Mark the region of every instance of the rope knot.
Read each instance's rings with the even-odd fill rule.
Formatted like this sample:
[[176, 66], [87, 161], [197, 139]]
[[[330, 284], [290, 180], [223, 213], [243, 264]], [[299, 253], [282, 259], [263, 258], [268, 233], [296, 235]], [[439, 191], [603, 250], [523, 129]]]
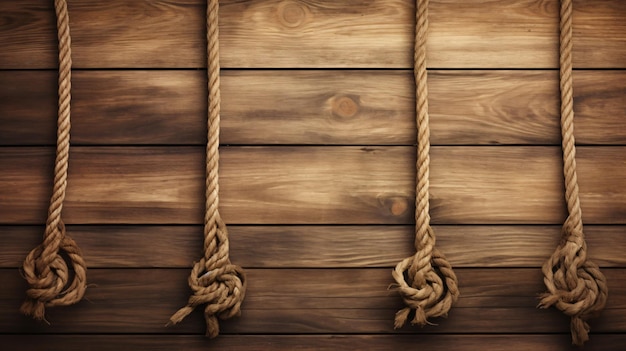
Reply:
[[189, 285], [194, 293], [189, 297], [187, 305], [171, 316], [168, 325], [179, 323], [199, 305], [205, 304], [204, 313], [207, 327], [206, 335], [213, 338], [219, 335], [219, 326], [218, 317], [221, 319], [227, 319], [241, 314], [240, 306], [245, 296], [246, 286], [247, 282], [242, 267], [228, 263], [221, 267], [210, 270], [206, 270], [205, 265], [206, 261], [203, 258], [200, 262], [195, 263], [188, 281]]
[[54, 4], [57, 21], [57, 26], [59, 57], [57, 137], [53, 187], [49, 205], [45, 231], [42, 243], [29, 252], [23, 264], [23, 275], [30, 286], [26, 293], [27, 297], [20, 309], [23, 314], [29, 315], [38, 320], [45, 320], [45, 307], [74, 304], [83, 298], [86, 288], [86, 267], [79, 248], [73, 240], [65, 234], [65, 227], [61, 217], [67, 184], [67, 175], [69, 160], [70, 136], [71, 123], [70, 112], [71, 90], [71, 40], [67, 4], [65, 0], [56, 0]]
[[405, 304], [407, 306], [396, 313], [394, 328], [397, 329], [402, 327], [410, 316], [410, 312], [415, 313], [410, 324], [422, 326], [429, 324], [428, 318], [446, 316], [453, 303], [458, 299], [459, 292], [457, 286], [457, 279], [448, 261], [438, 250], [434, 248], [432, 257], [424, 260], [419, 251], [414, 255], [403, 260], [394, 269], [392, 275], [397, 284], [397, 289]]
[[595, 316], [604, 308], [608, 294], [606, 279], [596, 264], [586, 258], [586, 248], [581, 230], [575, 229], [567, 221], [563, 228], [563, 237], [559, 246], [543, 266], [544, 282], [548, 291], [540, 296], [540, 302], [538, 307], [543, 308], [554, 306], [572, 318], [571, 323], [572, 340], [574, 344], [581, 345], [588, 340], [589, 326], [586, 321]]
[[559, 16], [559, 51], [560, 77], [559, 81], [561, 104], [560, 115], [565, 193], [568, 216], [563, 226], [561, 240], [553, 254], [543, 265], [544, 281], [548, 292], [541, 295], [541, 300], [538, 307], [545, 308], [554, 305], [565, 314], [571, 317], [571, 326], [572, 342], [580, 347], [588, 339], [589, 326], [586, 320], [600, 312], [605, 306], [608, 293], [605, 276], [601, 273], [597, 265], [587, 260], [586, 245], [584, 238], [582, 214], [576, 168], [576, 145], [574, 131], [573, 66], [572, 62], [573, 40], [572, 20], [573, 16], [573, 0], [561, 0]]
[[86, 267], [80, 250], [72, 238], [65, 235], [65, 228], [61, 220], [51, 232], [47, 232], [43, 243], [32, 250], [25, 259], [23, 266], [23, 274], [30, 287], [26, 292], [27, 298], [19, 309], [23, 314], [31, 316], [38, 320], [45, 320], [45, 307], [51, 307], [59, 305], [68, 305], [80, 301], [84, 295], [86, 288]]
[[231, 264], [229, 257], [229, 241], [226, 226], [218, 211], [219, 203], [219, 144], [221, 95], [220, 94], [219, 35], [218, 15], [219, 0], [208, 0], [206, 9], [208, 101], [205, 188], [204, 245], [204, 254], [202, 259], [193, 266], [188, 282], [193, 294], [189, 297], [187, 305], [172, 315], [167, 325], [177, 324], [200, 304], [206, 304], [204, 312], [207, 328], [206, 335], [214, 339], [219, 333], [219, 324], [217, 318], [224, 319], [240, 315], [240, 307], [245, 295], [247, 281], [244, 272], [241, 267]]
[[412, 323], [422, 326], [429, 324], [428, 318], [433, 317], [446, 316], [452, 305], [458, 298], [457, 279], [448, 261], [435, 247], [435, 235], [430, 225], [429, 205], [430, 143], [430, 133], [428, 109], [428, 91], [426, 61], [426, 43], [428, 27], [428, 0], [419, 0], [416, 4], [416, 18], [414, 52], [414, 65], [417, 138], [417, 149], [415, 203], [415, 254], [401, 261], [391, 273], [397, 284], [397, 289], [406, 306], [396, 313], [394, 327], [401, 328], [413, 312]]

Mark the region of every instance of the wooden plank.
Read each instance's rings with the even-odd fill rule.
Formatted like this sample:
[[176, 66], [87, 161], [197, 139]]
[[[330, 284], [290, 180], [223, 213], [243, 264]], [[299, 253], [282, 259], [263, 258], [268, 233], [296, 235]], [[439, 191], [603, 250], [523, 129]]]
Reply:
[[[206, 90], [203, 73], [186, 71], [75, 71], [72, 76], [72, 119], [71, 140], [72, 144], [202, 144], [206, 139], [206, 105]], [[57, 97], [57, 73], [52, 71], [0, 71], [0, 81], [5, 82], [0, 88], [0, 123], [3, 127], [0, 131], [0, 144], [9, 145], [53, 145], [56, 141]]]
[[[277, 270], [248, 270], [248, 288], [242, 317], [223, 323], [224, 333], [265, 334], [280, 330], [282, 334], [341, 333], [394, 333], [392, 320], [396, 310], [401, 306], [401, 299], [387, 288], [392, 281], [390, 269], [281, 269]], [[1, 276], [6, 288], [0, 291], [0, 333], [164, 333], [199, 333], [204, 331], [201, 312], [195, 313], [178, 326], [164, 330], [164, 323], [175, 310], [185, 303], [189, 293], [186, 283], [189, 269], [118, 269], [114, 270], [94, 269], [89, 271], [91, 287], [87, 289], [86, 300], [72, 307], [50, 309], [47, 315], [51, 325], [39, 323], [19, 314], [18, 307], [24, 295], [24, 282], [18, 270], [0, 270]], [[398, 333], [562, 333], [569, 331], [568, 319], [555, 309], [543, 310], [536, 308], [537, 293], [544, 291], [540, 269], [461, 269], [457, 271], [462, 292], [460, 299], [447, 320], [437, 320], [442, 323], [436, 328], [402, 328]], [[605, 312], [591, 323], [595, 332], [624, 332], [626, 328], [626, 277], [623, 269], [607, 269], [605, 273], [612, 289]]]
[[0, 40], [3, 48], [0, 52], [0, 68], [4, 69], [19, 68], [53, 68], [58, 64], [57, 57], [56, 21], [53, 2], [36, 1], [25, 1], [20, 3], [4, 1], [0, 2], [0, 11], [3, 15], [3, 21], [0, 27]]
[[[250, 226], [230, 225], [229, 229], [231, 258], [234, 262], [248, 268], [333, 268], [392, 267], [405, 257], [413, 254], [413, 226]], [[70, 225], [67, 232], [80, 244], [89, 268], [134, 268], [161, 267], [180, 268], [189, 267], [202, 248], [202, 226], [78, 226]], [[437, 245], [446, 255], [454, 267], [540, 267], [556, 246], [560, 236], [560, 226], [473, 226], [462, 225], [452, 226], [438, 225], [433, 227], [437, 235]], [[626, 226], [600, 226], [590, 225], [585, 227], [589, 257], [600, 266], [626, 268], [626, 241], [623, 237]], [[0, 245], [3, 249], [3, 254], [0, 258], [0, 268], [19, 268], [28, 252], [40, 242], [43, 231], [42, 226], [0, 226]]]
[[[550, 334], [546, 335], [530, 334], [486, 335], [430, 335], [424, 334], [419, 336], [407, 335], [234, 335], [221, 335], [218, 339], [209, 340], [201, 335], [0, 335], [0, 342], [12, 348], [25, 351], [41, 349], [42, 344], [51, 349], [62, 349], [66, 351], [103, 350], [147, 349], [157, 351], [180, 349], [191, 351], [203, 351], [209, 348], [224, 350], [240, 351], [253, 349], [260, 350], [289, 351], [293, 350], [312, 351], [363, 350], [380, 351], [408, 349], [427, 349], [432, 351], [468, 350], [505, 351], [513, 349], [517, 351], [550, 351], [575, 350], [568, 334]], [[586, 351], [622, 351], [626, 338], [623, 334], [602, 334], [592, 333], [590, 340], [585, 345]]]
[[[109, 67], [198, 67], [203, 64], [204, 30], [202, 19], [204, 13], [202, 1], [131, 1], [116, 0], [103, 3], [91, 1], [68, 1], [68, 6], [72, 39], [72, 50], [73, 66], [97, 68]], [[39, 0], [30, 0], [18, 3], [2, 2], [0, 10], [7, 19], [0, 33], [0, 39], [6, 48], [0, 56], [0, 68], [52, 68], [56, 66], [57, 44], [54, 11], [51, 3]]]
[[[220, 20], [221, 59], [224, 67], [374, 67], [407, 68], [412, 66], [412, 47], [414, 19], [413, 2], [396, 0], [362, 1], [293, 1], [265, 0], [245, 1], [221, 1]], [[204, 66], [204, 2], [199, 0], [171, 1], [133, 1], [114, 0], [106, 2], [90, 1], [69, 1], [69, 10], [75, 68], [155, 67], [164, 68], [195, 68]], [[430, 67], [471, 68], [557, 68], [557, 34], [558, 2], [554, 0], [537, 1], [529, 0], [440, 0], [431, 2], [428, 59]], [[53, 68], [56, 63], [54, 15], [50, 5], [40, 0], [2, 2], [0, 9], [6, 19], [0, 30], [0, 39], [4, 48], [0, 54], [0, 68]], [[578, 1], [574, 5], [574, 67], [596, 68], [623, 67], [626, 62], [626, 4], [620, 0]]]
[[[45, 144], [52, 145], [56, 142], [57, 99], [57, 73], [42, 71], [14, 71], [0, 71], [0, 126], [0, 145], [12, 145]], [[75, 124], [74, 111], [71, 111], [72, 124]], [[74, 129], [71, 133], [72, 142], [74, 142]], [[78, 91], [74, 87], [73, 96]]]
[[[410, 224], [413, 216], [415, 150], [410, 147], [224, 147], [221, 152], [221, 208], [224, 219], [230, 224]], [[68, 224], [196, 224], [201, 223], [203, 209], [204, 149], [197, 147], [76, 147], [72, 150], [69, 183], [64, 215]], [[560, 149], [556, 147], [433, 147], [431, 157], [431, 215], [435, 224], [557, 224], [562, 222], [564, 215]], [[53, 157], [51, 148], [0, 148], [0, 209], [3, 224], [30, 224], [43, 223], [48, 200]], [[626, 207], [624, 147], [579, 147], [578, 152], [579, 180], [585, 221], [589, 224], [625, 224]]]
[[[573, 20], [580, 24], [584, 23], [587, 25], [578, 26], [574, 25], [575, 31], [580, 31], [580, 35], [575, 34], [574, 45], [579, 47], [585, 52], [577, 51], [578, 55], [573, 56], [574, 65], [580, 67], [589, 64], [595, 66], [594, 62], [601, 62], [607, 65], [604, 67], [621, 66], [626, 62], [626, 38], [618, 33], [626, 33], [626, 23], [624, 19], [626, 15], [626, 3], [618, 1], [597, 1], [574, 0], [575, 11]], [[610, 57], [602, 57], [607, 53], [611, 52]], [[603, 46], [610, 47], [607, 51]]]
[[[406, 71], [222, 71], [222, 109], [221, 142], [225, 144], [273, 144], [410, 145], [415, 142], [414, 101], [412, 72]], [[124, 144], [203, 144], [206, 139], [206, 98], [204, 73], [193, 71], [78, 71], [73, 74], [72, 143], [81, 145]], [[431, 71], [429, 75], [429, 99], [433, 145], [531, 144], [560, 145], [557, 73], [548, 71]], [[36, 71], [0, 71], [0, 115], [0, 145], [53, 145], [55, 140], [56, 94], [56, 73]], [[575, 71], [574, 79], [576, 124], [575, 134], [578, 144], [626, 144], [626, 123], [622, 115], [626, 107], [626, 71]]]

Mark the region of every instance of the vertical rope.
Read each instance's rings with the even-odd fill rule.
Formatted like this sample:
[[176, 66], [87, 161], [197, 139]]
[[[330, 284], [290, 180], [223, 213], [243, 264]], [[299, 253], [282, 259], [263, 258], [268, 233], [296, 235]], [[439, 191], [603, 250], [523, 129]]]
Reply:
[[207, 7], [207, 51], [208, 97], [208, 131], [206, 151], [206, 196], [204, 224], [204, 255], [193, 267], [187, 282], [194, 293], [189, 297], [188, 304], [171, 316], [168, 325], [179, 323], [199, 305], [205, 304], [204, 313], [207, 327], [206, 335], [214, 339], [219, 333], [219, 325], [218, 318], [225, 319], [240, 315], [240, 307], [245, 295], [247, 282], [242, 268], [232, 264], [229, 258], [229, 244], [227, 228], [218, 211], [219, 199], [218, 169], [219, 165], [220, 93], [219, 39], [218, 16], [219, 0], [209, 0]]
[[23, 264], [23, 274], [30, 287], [26, 292], [27, 298], [20, 308], [21, 312], [38, 320], [45, 320], [45, 307], [49, 307], [74, 304], [83, 298], [86, 288], [86, 267], [81, 251], [74, 241], [66, 232], [61, 216], [66, 189], [69, 158], [70, 141], [71, 59], [71, 43], [67, 5], [65, 0], [55, 0], [55, 7], [59, 47], [58, 110], [56, 157], [55, 161], [53, 190], [50, 202], [44, 235], [43, 242], [31, 251], [27, 256]]
[[406, 305], [406, 307], [397, 312], [395, 318], [395, 328], [401, 328], [404, 324], [413, 310], [414, 312], [411, 323], [421, 325], [430, 324], [427, 318], [434, 317], [447, 316], [448, 311], [458, 298], [457, 278], [445, 256], [435, 246], [435, 235], [430, 225], [429, 206], [429, 169], [430, 135], [428, 109], [428, 100], [426, 58], [426, 43], [428, 27], [428, 0], [418, 0], [416, 6], [416, 29], [414, 59], [414, 71], [416, 86], [417, 142], [417, 164], [416, 207], [415, 219], [416, 223], [415, 247], [416, 251], [414, 255], [403, 260], [393, 270], [392, 275], [397, 284], [397, 289]]
[[561, 127], [565, 185], [565, 194], [568, 216], [562, 228], [562, 235], [560, 243], [552, 255], [543, 265], [544, 281], [548, 292], [541, 295], [540, 308], [547, 308], [554, 305], [571, 318], [571, 331], [573, 344], [581, 346], [588, 338], [589, 327], [587, 320], [600, 312], [605, 307], [608, 291], [605, 276], [601, 273], [598, 266], [587, 258], [586, 245], [584, 238], [582, 216], [577, 179], [575, 152], [573, 97], [572, 68], [572, 0], [561, 0], [560, 15], [560, 81], [561, 103]]

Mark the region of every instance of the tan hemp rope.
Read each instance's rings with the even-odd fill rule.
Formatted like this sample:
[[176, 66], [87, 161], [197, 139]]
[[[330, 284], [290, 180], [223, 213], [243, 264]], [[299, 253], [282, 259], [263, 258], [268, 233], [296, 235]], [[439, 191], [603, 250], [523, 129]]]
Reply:
[[573, 95], [572, 70], [572, 0], [561, 0], [560, 19], [560, 80], [561, 102], [561, 126], [564, 167], [565, 188], [568, 216], [562, 228], [562, 237], [558, 246], [550, 258], [543, 264], [544, 282], [548, 291], [541, 296], [539, 307], [544, 308], [554, 305], [571, 318], [571, 331], [573, 344], [581, 346], [588, 338], [589, 327], [587, 320], [600, 312], [605, 306], [608, 294], [606, 279], [596, 264], [587, 259], [586, 244], [584, 238], [582, 216], [577, 179], [575, 153]]
[[58, 88], [59, 100], [58, 107], [57, 144], [54, 177], [53, 193], [51, 197], [43, 242], [28, 254], [23, 264], [23, 274], [30, 287], [26, 292], [27, 297], [20, 309], [23, 314], [29, 315], [38, 320], [45, 320], [45, 307], [50, 307], [73, 304], [81, 300], [86, 290], [86, 267], [81, 251], [74, 241], [66, 232], [61, 216], [67, 183], [67, 177], [70, 143], [71, 57], [71, 43], [67, 5], [65, 0], [55, 0], [55, 6], [59, 46], [59, 69]]
[[414, 313], [411, 323], [423, 326], [430, 323], [427, 318], [445, 316], [458, 298], [459, 294], [457, 278], [451, 266], [442, 253], [435, 246], [435, 235], [430, 225], [429, 206], [429, 167], [430, 137], [428, 107], [427, 74], [426, 65], [426, 43], [428, 27], [428, 0], [418, 0], [416, 6], [416, 28], [414, 62], [414, 70], [416, 85], [417, 141], [418, 147], [417, 162], [416, 210], [415, 217], [416, 223], [415, 254], [401, 261], [393, 270], [392, 275], [396, 282], [396, 287], [407, 306], [396, 313], [394, 328], [403, 327], [412, 310]]
[[208, 140], [206, 150], [206, 197], [204, 225], [204, 256], [193, 267], [187, 283], [194, 292], [189, 298], [187, 305], [171, 316], [168, 325], [179, 323], [199, 305], [205, 304], [204, 313], [207, 327], [206, 335], [214, 339], [219, 333], [219, 323], [217, 318], [226, 319], [240, 315], [240, 307], [245, 295], [247, 283], [244, 272], [241, 267], [231, 264], [229, 257], [229, 245], [227, 229], [218, 211], [219, 198], [218, 171], [219, 156], [220, 98], [219, 36], [218, 19], [219, 4], [218, 0], [209, 0], [207, 7], [207, 26], [208, 88], [209, 94], [208, 107]]

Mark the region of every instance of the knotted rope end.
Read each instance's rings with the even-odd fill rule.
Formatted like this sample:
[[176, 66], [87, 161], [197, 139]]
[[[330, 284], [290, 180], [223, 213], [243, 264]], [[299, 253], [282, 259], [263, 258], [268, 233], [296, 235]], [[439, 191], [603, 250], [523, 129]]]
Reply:
[[33, 318], [39, 321], [43, 321], [50, 326], [50, 322], [45, 319], [45, 305], [43, 302], [29, 298], [23, 302], [20, 308], [20, 312], [25, 315]]
[[572, 344], [578, 346], [583, 346], [584, 343], [589, 340], [589, 336], [590, 326], [582, 317], [578, 316], [571, 317], [571, 326]]
[[187, 316], [192, 312], [194, 308], [192, 306], [188, 305], [186, 306], [181, 308], [171, 316], [168, 322], [167, 322], [165, 326], [168, 327], [175, 325], [179, 323]]
[[394, 323], [394, 329], [399, 329], [403, 327], [407, 320], [410, 312], [410, 308], [406, 307], [396, 312]]
[[552, 306], [557, 303], [557, 301], [561, 298], [557, 295], [546, 292], [547, 293], [540, 294], [538, 297], [540, 300], [537, 306], [537, 308], [546, 309]]
[[203, 259], [195, 264], [188, 282], [192, 288], [194, 294], [190, 296], [186, 306], [183, 307], [173, 314], [165, 327], [174, 325], [180, 322], [190, 314], [194, 309], [200, 305], [205, 304], [204, 313], [206, 324], [206, 336], [213, 339], [219, 335], [219, 323], [218, 319], [227, 319], [232, 317], [241, 315], [241, 305], [245, 296], [247, 281], [245, 277], [245, 273], [241, 267], [227, 263], [222, 267], [206, 270], [203, 268], [206, 262]]
[[43, 269], [37, 269], [38, 265], [45, 265], [39, 262], [45, 262], [41, 255], [45, 252], [40, 245], [32, 250], [27, 257], [20, 272], [23, 277], [28, 283], [30, 287], [26, 292], [27, 297], [20, 307], [20, 312], [37, 320], [50, 324], [45, 318], [45, 311], [46, 307], [73, 305], [82, 300], [87, 289], [86, 280], [86, 267], [78, 248], [70, 237], [66, 236], [61, 241], [59, 251], [66, 253], [71, 252], [65, 258], [60, 252], [53, 253], [51, 263]]
[[557, 288], [563, 286], [567, 286], [566, 282], [561, 280], [568, 275], [564, 266], [559, 267], [560, 270], [559, 279], [555, 279], [556, 274], [551, 274], [550, 265], [544, 266], [544, 273], [547, 273], [545, 281], [546, 285], [550, 291], [539, 295], [540, 301], [537, 307], [545, 309], [554, 306], [567, 315], [571, 317], [570, 329], [571, 329], [572, 344], [582, 346], [589, 338], [590, 327], [586, 320], [598, 316], [605, 306], [607, 300], [608, 292], [605, 276], [600, 272], [598, 267], [592, 261], [585, 261], [582, 266], [576, 270], [577, 286], [573, 287], [568, 290]]
[[[414, 316], [410, 322], [413, 326], [417, 325], [423, 327], [427, 325], [436, 326], [437, 324], [429, 321], [423, 308], [419, 307], [414, 310]], [[405, 307], [397, 312], [395, 316], [394, 325], [394, 329], [399, 329], [403, 327], [408, 319], [413, 309], [409, 307]], [[444, 315], [445, 318], [448, 315]]]
[[[406, 307], [397, 312], [394, 323], [395, 329], [401, 328], [406, 322], [412, 310], [414, 314], [410, 324], [419, 326], [438, 325], [427, 320], [432, 317], [447, 317], [449, 310], [458, 298], [459, 294], [457, 279], [449, 263], [438, 250], [434, 248], [432, 258], [428, 260], [420, 259], [419, 251], [414, 256], [409, 257], [398, 263], [392, 273], [395, 283], [389, 285], [388, 289], [397, 291], [405, 303]], [[418, 266], [417, 274], [412, 272]]]
[[210, 338], [211, 339], [216, 338], [219, 334], [220, 329], [219, 326], [219, 322], [216, 316], [214, 315], [205, 314], [206, 325], [206, 329], [205, 336]]
[[436, 325], [436, 324], [429, 322], [426, 315], [425, 311], [421, 307], [417, 307], [419, 308], [415, 309], [415, 313], [414, 317], [411, 322], [411, 325], [417, 325], [421, 327], [423, 327], [426, 325]]

